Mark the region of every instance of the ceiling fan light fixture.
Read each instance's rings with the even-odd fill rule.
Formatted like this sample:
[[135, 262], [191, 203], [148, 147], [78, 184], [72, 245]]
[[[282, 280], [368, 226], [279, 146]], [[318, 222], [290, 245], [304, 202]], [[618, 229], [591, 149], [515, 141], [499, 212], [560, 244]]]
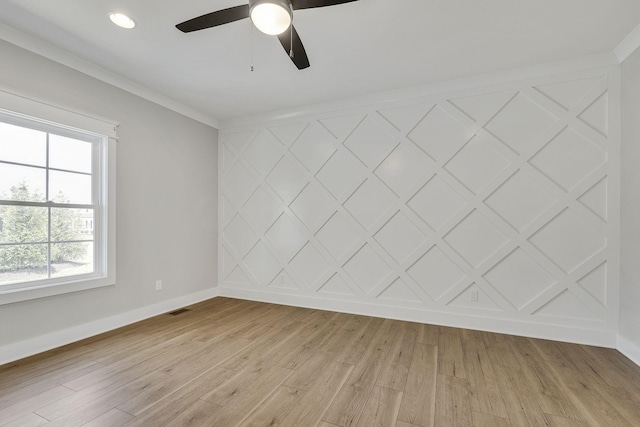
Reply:
[[261, 32], [270, 35], [277, 35], [282, 33], [288, 29], [292, 21], [292, 11], [290, 2], [287, 0], [254, 0], [250, 2], [250, 16], [253, 23]]
[[116, 25], [122, 28], [131, 29], [135, 27], [135, 21], [126, 15], [118, 12], [114, 12], [109, 14], [110, 20]]

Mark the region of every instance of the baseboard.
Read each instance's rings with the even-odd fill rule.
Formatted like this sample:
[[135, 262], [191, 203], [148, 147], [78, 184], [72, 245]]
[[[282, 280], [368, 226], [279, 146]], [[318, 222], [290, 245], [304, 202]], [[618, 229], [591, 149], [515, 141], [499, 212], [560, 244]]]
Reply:
[[0, 346], [0, 365], [14, 361], [68, 344], [115, 329], [161, 314], [189, 305], [215, 297], [219, 295], [219, 288], [216, 287], [147, 306], [117, 315], [51, 333], [15, 343]]
[[429, 311], [417, 309], [395, 307], [367, 303], [282, 294], [276, 294], [247, 289], [229, 288], [219, 288], [219, 296], [287, 305], [354, 314], [408, 321], [507, 334], [612, 348], [616, 348], [616, 336], [615, 331], [595, 329], [590, 329], [556, 325], [487, 318]]
[[617, 349], [623, 354], [640, 367], [640, 347], [634, 343], [619, 335], [617, 337]]

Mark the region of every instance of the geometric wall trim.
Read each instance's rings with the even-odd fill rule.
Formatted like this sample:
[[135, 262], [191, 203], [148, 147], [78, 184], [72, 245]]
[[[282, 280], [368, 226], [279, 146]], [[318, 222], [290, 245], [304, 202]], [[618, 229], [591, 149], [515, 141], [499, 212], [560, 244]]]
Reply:
[[415, 97], [227, 129], [220, 131], [220, 258], [219, 287], [246, 295], [271, 295], [275, 301], [329, 301], [333, 304], [367, 304], [393, 311], [405, 308], [423, 314], [423, 321], [446, 324], [451, 317], [492, 319], [499, 325], [515, 321], [531, 325], [530, 334], [541, 335], [535, 325], [579, 328], [589, 330], [616, 330], [617, 294], [618, 233], [619, 149], [617, 68], [606, 68], [439, 94]]

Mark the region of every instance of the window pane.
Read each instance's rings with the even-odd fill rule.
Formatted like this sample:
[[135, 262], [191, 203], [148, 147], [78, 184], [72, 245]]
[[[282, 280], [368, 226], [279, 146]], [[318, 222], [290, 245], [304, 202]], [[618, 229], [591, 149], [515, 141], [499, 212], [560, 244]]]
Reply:
[[91, 173], [92, 169], [92, 143], [80, 140], [74, 139], [52, 134], [50, 134], [49, 149], [49, 165], [53, 168], [82, 172]]
[[0, 163], [0, 198], [6, 200], [31, 201], [36, 201], [41, 202], [45, 201], [46, 173], [44, 169], [29, 167], [4, 164]]
[[50, 171], [49, 179], [50, 199], [58, 203], [87, 204], [91, 204], [92, 200], [91, 181], [91, 176], [82, 174], [54, 171]]
[[0, 205], [0, 243], [26, 243], [47, 242], [47, 225], [48, 217], [47, 208], [24, 206], [6, 206]]
[[93, 209], [76, 209], [52, 208], [51, 213], [51, 241], [55, 242], [81, 240], [93, 240], [94, 213]]
[[94, 242], [87, 242], [83, 243], [59, 243], [51, 245], [51, 273], [52, 277], [60, 277], [92, 273], [94, 270], [94, 260], [93, 256], [94, 246]]
[[0, 121], [0, 160], [19, 163], [41, 166], [46, 166], [46, 133], [9, 124]]
[[47, 278], [47, 244], [36, 244], [34, 245], [16, 245], [6, 246], [0, 245], [0, 284], [12, 283], [43, 279]]

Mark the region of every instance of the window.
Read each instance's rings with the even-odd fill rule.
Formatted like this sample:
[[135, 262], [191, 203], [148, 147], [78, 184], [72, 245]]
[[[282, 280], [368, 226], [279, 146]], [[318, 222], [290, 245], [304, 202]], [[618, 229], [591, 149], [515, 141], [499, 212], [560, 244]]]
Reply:
[[[114, 140], [100, 133], [0, 109], [0, 304], [113, 284], [115, 275], [114, 184], [112, 162], [108, 158], [114, 154]], [[76, 114], [47, 105], [45, 109], [63, 116]], [[91, 119], [81, 116], [79, 120], [91, 126]]]

